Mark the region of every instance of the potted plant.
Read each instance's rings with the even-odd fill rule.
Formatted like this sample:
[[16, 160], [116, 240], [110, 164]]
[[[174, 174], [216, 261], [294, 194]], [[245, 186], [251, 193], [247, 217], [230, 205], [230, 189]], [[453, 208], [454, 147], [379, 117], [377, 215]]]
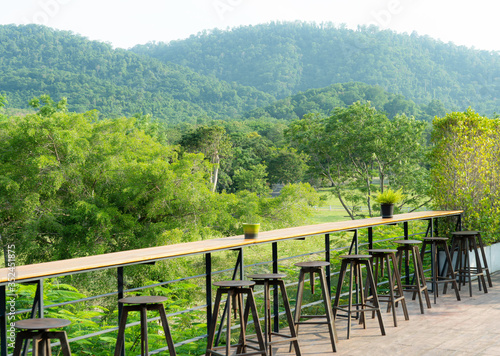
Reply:
[[243, 228], [245, 239], [254, 239], [258, 237], [258, 235], [260, 228], [260, 223], [243, 223]]
[[381, 205], [381, 218], [392, 218], [394, 209], [394, 204], [400, 202], [403, 198], [402, 189], [397, 190], [395, 191], [389, 188], [379, 194], [375, 197], [375, 201]]

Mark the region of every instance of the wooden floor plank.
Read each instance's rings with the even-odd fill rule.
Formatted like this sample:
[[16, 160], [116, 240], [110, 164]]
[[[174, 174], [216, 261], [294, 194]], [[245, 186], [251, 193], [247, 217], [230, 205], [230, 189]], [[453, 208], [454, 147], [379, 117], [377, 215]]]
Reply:
[[[500, 272], [492, 274], [493, 288], [489, 288], [487, 294], [479, 291], [477, 282], [473, 284], [473, 298], [469, 297], [468, 286], [462, 287], [461, 294], [462, 300], [458, 302], [452, 290], [437, 299], [437, 304], [432, 304], [432, 309], [426, 309], [424, 315], [420, 314], [418, 301], [413, 301], [407, 296], [410, 316], [410, 320], [405, 322], [400, 306], [398, 313], [398, 327], [393, 326], [391, 313], [384, 313], [384, 319], [387, 335], [382, 337], [376, 319], [368, 319], [366, 331], [354, 322], [350, 339], [346, 340], [346, 321], [342, 319], [336, 319], [336, 325], [339, 338], [337, 354], [333, 353], [330, 348], [328, 333], [324, 326], [301, 326], [299, 339], [303, 356], [318, 356], [347, 355], [353, 356], [380, 355], [402, 355], [409, 356], [434, 355], [438, 356], [453, 355], [482, 355], [487, 356], [500, 355]], [[285, 345], [275, 349], [274, 355], [293, 355]]]

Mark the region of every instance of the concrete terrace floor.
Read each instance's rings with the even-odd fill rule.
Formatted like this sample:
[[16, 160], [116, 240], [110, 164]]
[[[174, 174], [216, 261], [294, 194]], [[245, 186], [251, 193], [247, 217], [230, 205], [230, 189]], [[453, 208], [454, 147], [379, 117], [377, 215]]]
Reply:
[[[377, 319], [367, 319], [367, 326], [365, 330], [354, 319], [351, 330], [351, 338], [347, 341], [347, 319], [338, 317], [335, 323], [338, 334], [337, 353], [332, 352], [326, 325], [317, 325], [301, 326], [299, 337], [302, 355], [417, 355], [500, 355], [500, 272], [492, 274], [493, 288], [488, 288], [488, 293], [479, 290], [477, 280], [472, 284], [473, 296], [470, 298], [468, 286], [461, 286], [461, 301], [457, 301], [453, 289], [445, 295], [440, 294], [435, 305], [433, 296], [430, 292], [432, 309], [425, 308], [425, 315], [420, 313], [418, 299], [412, 302], [411, 294], [406, 295], [410, 321], [405, 321], [400, 305], [398, 312], [398, 327], [394, 327], [392, 314], [383, 312], [386, 335], [382, 337]], [[288, 344], [277, 344], [273, 349], [273, 355], [295, 355], [288, 352]]]

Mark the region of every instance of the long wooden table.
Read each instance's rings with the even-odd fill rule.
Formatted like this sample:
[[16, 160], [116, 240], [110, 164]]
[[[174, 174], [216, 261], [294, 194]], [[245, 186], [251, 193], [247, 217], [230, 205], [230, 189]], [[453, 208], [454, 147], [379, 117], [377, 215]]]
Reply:
[[[43, 278], [91, 271], [100, 269], [152, 262], [164, 259], [176, 258], [191, 255], [208, 253], [258, 244], [277, 242], [284, 240], [365, 228], [418, 220], [460, 215], [462, 210], [455, 211], [425, 211], [394, 215], [393, 218], [382, 218], [378, 217], [312, 225], [261, 232], [257, 239], [246, 239], [242, 235], [169, 245], [110, 253], [99, 255], [20, 266], [15, 267], [16, 282], [27, 282]], [[11, 271], [4, 267], [0, 272], [0, 285], [6, 285], [9, 281], [8, 275]]]

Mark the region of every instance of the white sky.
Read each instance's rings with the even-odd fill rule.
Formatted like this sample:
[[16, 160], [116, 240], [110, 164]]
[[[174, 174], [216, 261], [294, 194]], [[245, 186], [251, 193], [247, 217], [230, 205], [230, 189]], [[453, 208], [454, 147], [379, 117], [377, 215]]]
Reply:
[[399, 33], [416, 31], [419, 35], [428, 35], [436, 39], [478, 49], [500, 51], [500, 2], [496, 0], [314, 0], [93, 0], [0, 0], [0, 24], [17, 24], [36, 23], [59, 29], [70, 30], [91, 39], [110, 43], [116, 47], [127, 48], [152, 41], [168, 41], [186, 38], [205, 29], [218, 28], [222, 30], [243, 25], [266, 23], [273, 21], [304, 21], [344, 23], [350, 28], [356, 29], [358, 25], [374, 24], [383, 29], [389, 28]]

